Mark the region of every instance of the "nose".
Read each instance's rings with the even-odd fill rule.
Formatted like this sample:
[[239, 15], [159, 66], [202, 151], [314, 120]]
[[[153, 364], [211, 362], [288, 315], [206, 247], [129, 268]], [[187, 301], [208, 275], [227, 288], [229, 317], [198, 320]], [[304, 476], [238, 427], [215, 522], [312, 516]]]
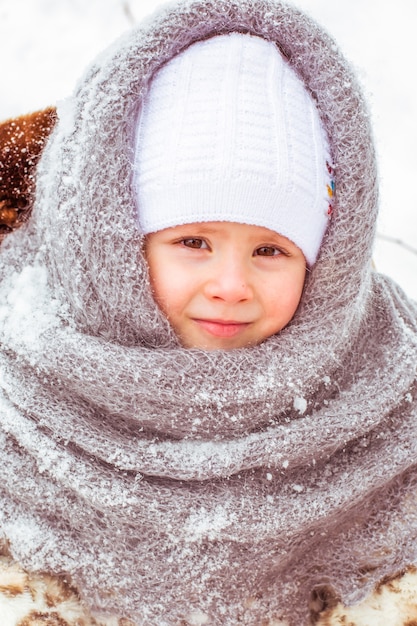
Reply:
[[250, 273], [243, 263], [236, 259], [228, 259], [213, 265], [205, 283], [205, 295], [211, 299], [218, 299], [231, 304], [251, 300], [253, 297], [253, 291], [251, 286]]

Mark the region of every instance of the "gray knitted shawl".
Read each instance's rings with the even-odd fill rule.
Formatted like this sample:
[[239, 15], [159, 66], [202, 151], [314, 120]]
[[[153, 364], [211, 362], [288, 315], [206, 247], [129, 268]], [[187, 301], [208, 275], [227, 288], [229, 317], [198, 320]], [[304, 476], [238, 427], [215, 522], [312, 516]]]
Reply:
[[[195, 0], [166, 8], [140, 28], [133, 30], [102, 54], [80, 82], [73, 97], [61, 104], [58, 124], [41, 160], [33, 218], [4, 242], [0, 256], [0, 448], [0, 524], [14, 557], [29, 569], [69, 574], [91, 608], [127, 616], [144, 626], [173, 626], [179, 624], [260, 625], [263, 619], [286, 617], [296, 626], [307, 623], [309, 594], [325, 586], [349, 602], [358, 601], [378, 580], [417, 560], [417, 388], [416, 381], [417, 311], [396, 286], [370, 269], [377, 203], [375, 162], [367, 111], [354, 77], [331, 39], [299, 11], [271, 0]], [[228, 352], [182, 349], [151, 297], [131, 188], [133, 130], [141, 101], [155, 69], [194, 40], [232, 31], [249, 32], [276, 42], [313, 95], [329, 135], [337, 174], [337, 204], [318, 262], [309, 275], [298, 314], [285, 330], [258, 346]]]

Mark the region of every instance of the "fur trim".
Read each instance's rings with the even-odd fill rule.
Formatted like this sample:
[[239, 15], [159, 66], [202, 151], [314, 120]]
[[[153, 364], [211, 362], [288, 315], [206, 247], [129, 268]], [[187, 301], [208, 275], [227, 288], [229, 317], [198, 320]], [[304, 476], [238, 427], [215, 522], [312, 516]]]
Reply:
[[35, 168], [46, 141], [55, 124], [57, 117], [55, 108], [49, 108], [5, 121], [0, 124], [0, 243], [7, 234], [21, 225], [29, 216], [32, 208], [35, 185]]
[[[351, 626], [388, 626], [411, 626], [417, 623], [417, 571], [416, 567], [411, 567], [393, 577], [384, 579], [376, 586], [375, 591], [359, 604], [348, 608], [339, 603], [335, 606], [326, 608], [316, 616], [316, 626], [340, 626], [344, 624]], [[325, 603], [329, 600], [322, 597]]]
[[[0, 613], [2, 617], [2, 626], [135, 626], [133, 622], [125, 618], [92, 616], [81, 603], [77, 592], [66, 579], [51, 576], [44, 574], [30, 575], [10, 559], [6, 557], [0, 557]], [[394, 578], [382, 581], [371, 595], [358, 605], [348, 608], [339, 603], [335, 607], [324, 590], [317, 594], [315, 606], [312, 606], [312, 618], [316, 626], [339, 626], [344, 623], [353, 626], [384, 626], [388, 623], [392, 626], [406, 626], [417, 622], [417, 568], [410, 568], [405, 572], [401, 572]], [[284, 622], [272, 621], [267, 626], [285, 626]]]
[[77, 592], [67, 579], [50, 576], [46, 574], [29, 574], [8, 557], [0, 557], [0, 604], [1, 626], [134, 626], [133, 622], [125, 618], [105, 617], [93, 617], [81, 602]]

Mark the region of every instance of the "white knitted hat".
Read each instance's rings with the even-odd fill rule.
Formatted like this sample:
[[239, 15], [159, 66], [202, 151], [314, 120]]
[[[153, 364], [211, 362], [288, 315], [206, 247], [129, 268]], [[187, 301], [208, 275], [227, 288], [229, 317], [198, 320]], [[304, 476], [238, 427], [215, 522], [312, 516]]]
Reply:
[[165, 64], [155, 75], [139, 116], [135, 149], [134, 180], [140, 227], [145, 234], [181, 224], [212, 221], [228, 221], [262, 226], [286, 236], [301, 249], [310, 265], [315, 261], [328, 223], [329, 201], [333, 186], [326, 162], [330, 161], [328, 144], [314, 101], [274, 44], [261, 38], [245, 34], [233, 33], [197, 42]]

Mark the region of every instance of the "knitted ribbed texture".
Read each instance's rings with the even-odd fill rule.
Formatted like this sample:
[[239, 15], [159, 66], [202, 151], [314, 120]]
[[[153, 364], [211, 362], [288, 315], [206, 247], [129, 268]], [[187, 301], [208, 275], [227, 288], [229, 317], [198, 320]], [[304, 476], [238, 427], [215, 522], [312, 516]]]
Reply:
[[310, 266], [315, 261], [328, 221], [330, 175], [327, 164], [331, 161], [327, 142], [314, 101], [274, 44], [258, 37], [234, 33], [195, 43], [165, 65], [154, 77], [140, 114], [135, 159], [135, 186], [138, 199], [139, 223], [144, 234], [180, 224], [210, 221], [230, 221], [267, 227], [289, 238], [301, 248]]
[[[258, 625], [269, 617], [288, 616], [293, 626], [308, 623], [308, 599], [314, 585], [332, 585], [349, 603], [365, 595], [376, 581], [417, 560], [416, 469], [417, 448], [416, 387], [417, 310], [389, 280], [372, 273], [370, 263], [377, 205], [375, 164], [367, 110], [352, 74], [332, 42], [315, 24], [294, 9], [271, 0], [198, 0], [169, 8], [113, 45], [86, 74], [73, 97], [62, 104], [60, 120], [40, 161], [36, 204], [30, 221], [3, 242], [0, 255], [1, 398], [0, 403], [0, 524], [15, 558], [28, 568], [70, 575], [90, 607], [128, 616], [142, 626], [171, 626], [199, 622], [217, 626]], [[236, 29], [276, 41], [315, 98], [330, 141], [337, 174], [337, 204], [318, 259], [309, 275], [298, 314], [287, 328], [259, 346], [226, 352], [182, 349], [151, 297], [132, 191], [133, 135], [140, 99], [160, 65], [195, 40]]]

